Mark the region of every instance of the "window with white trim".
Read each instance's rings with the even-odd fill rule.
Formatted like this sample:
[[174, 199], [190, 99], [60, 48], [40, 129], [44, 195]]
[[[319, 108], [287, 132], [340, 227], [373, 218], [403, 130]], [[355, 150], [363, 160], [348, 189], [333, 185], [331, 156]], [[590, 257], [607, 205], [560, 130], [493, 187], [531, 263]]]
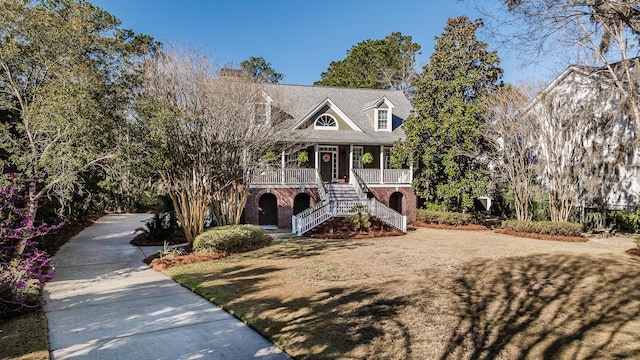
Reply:
[[362, 157], [364, 153], [364, 151], [363, 147], [359, 146], [358, 147], [354, 146], [353, 149], [353, 168], [356, 169], [361, 169], [363, 168]]
[[270, 120], [270, 104], [266, 103], [255, 103], [254, 106], [254, 111], [253, 115], [254, 119], [254, 123], [259, 124], [268, 124]]
[[391, 160], [391, 148], [389, 147], [384, 147], [383, 151], [384, 161], [384, 169], [391, 169], [393, 168]]
[[338, 130], [338, 124], [335, 118], [332, 116], [328, 114], [324, 114], [319, 116], [316, 120], [314, 124], [314, 129], [319, 130]]
[[378, 120], [377, 129], [380, 130], [388, 130], [388, 110], [378, 109]]

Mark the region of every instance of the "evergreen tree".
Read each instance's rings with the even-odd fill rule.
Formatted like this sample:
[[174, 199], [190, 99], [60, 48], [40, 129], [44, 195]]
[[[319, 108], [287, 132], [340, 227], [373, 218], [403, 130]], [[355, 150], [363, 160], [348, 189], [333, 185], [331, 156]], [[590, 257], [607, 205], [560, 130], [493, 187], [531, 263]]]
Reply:
[[131, 104], [138, 80], [139, 59], [153, 53], [159, 45], [150, 36], [134, 34], [131, 30], [121, 29], [119, 20], [107, 12], [87, 2], [78, 0], [2, 0], [0, 4], [0, 100], [0, 168], [38, 178], [40, 182], [28, 185], [30, 219], [32, 219], [43, 198], [55, 198], [67, 215], [73, 211], [67, 206], [86, 190], [88, 179], [114, 160], [117, 155], [115, 143], [127, 125], [127, 111]]
[[476, 32], [483, 24], [478, 20], [472, 22], [465, 16], [449, 19], [442, 35], [436, 38], [436, 45], [429, 64], [425, 65], [417, 81], [414, 103], [414, 113], [403, 123], [407, 139], [394, 147], [395, 164], [419, 162], [414, 184], [419, 195], [447, 210], [464, 211], [472, 209], [474, 197], [485, 195], [487, 180], [483, 153], [489, 149], [481, 135], [484, 126], [483, 115], [486, 109], [482, 98], [497, 87], [503, 71], [499, 66], [499, 59], [496, 52], [487, 50], [488, 45], [477, 39]]
[[247, 59], [241, 62], [241, 67], [244, 72], [250, 76], [250, 77], [265, 83], [279, 83], [283, 79], [284, 75], [281, 73], [279, 73], [272, 68], [271, 63], [266, 61], [263, 57], [254, 57], [252, 56]]
[[394, 32], [383, 39], [375, 40], [365, 40], [352, 47], [347, 53], [347, 57], [343, 60], [332, 62], [327, 71], [321, 74], [321, 80], [315, 83], [316, 85], [349, 87], [354, 88], [373, 88], [402, 90], [406, 92], [410, 92], [412, 81], [416, 75], [414, 70], [416, 54], [420, 54], [420, 45], [412, 42], [412, 37], [403, 35], [399, 32]]

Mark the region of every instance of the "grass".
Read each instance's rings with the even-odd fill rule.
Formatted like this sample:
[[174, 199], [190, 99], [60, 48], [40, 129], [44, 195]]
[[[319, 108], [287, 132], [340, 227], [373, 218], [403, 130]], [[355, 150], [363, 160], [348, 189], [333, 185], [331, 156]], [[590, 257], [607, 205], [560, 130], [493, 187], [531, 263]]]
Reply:
[[624, 254], [624, 249], [634, 246], [631, 239], [592, 241], [585, 243], [564, 243], [520, 238], [483, 231], [458, 231], [419, 229], [403, 237], [349, 240], [328, 240], [306, 239], [276, 242], [268, 248], [218, 261], [192, 264], [165, 270], [166, 274], [245, 321], [295, 358], [478, 359], [548, 358], [569, 359], [640, 357], [640, 341], [636, 336], [640, 331], [640, 259]]
[[43, 310], [22, 315], [8, 320], [0, 320], [0, 359], [13, 360], [40, 360], [49, 359], [48, 343], [47, 336], [47, 323]]
[[280, 228], [276, 229], [264, 229], [265, 234], [291, 234], [292, 230], [291, 228]]

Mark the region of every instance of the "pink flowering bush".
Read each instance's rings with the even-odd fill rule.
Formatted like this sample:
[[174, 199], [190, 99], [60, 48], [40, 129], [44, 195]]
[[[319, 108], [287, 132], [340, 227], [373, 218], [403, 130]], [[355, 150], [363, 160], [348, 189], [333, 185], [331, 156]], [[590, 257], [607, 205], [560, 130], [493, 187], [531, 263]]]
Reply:
[[14, 176], [10, 175], [11, 184], [4, 187], [0, 185], [0, 318], [7, 318], [41, 306], [42, 298], [42, 289], [45, 282], [53, 277], [53, 270], [50, 264], [50, 259], [46, 253], [37, 248], [38, 242], [33, 240], [53, 230], [59, 228], [62, 224], [51, 226], [44, 224], [36, 225], [32, 214], [27, 210], [29, 205], [29, 198], [25, 191], [21, 191]]
[[50, 260], [46, 253], [36, 249], [31, 252], [25, 253], [20, 256], [12, 259], [7, 263], [0, 263], [0, 318], [7, 318], [40, 307], [42, 303], [42, 296], [41, 292], [45, 282], [53, 278], [53, 270], [49, 264]]

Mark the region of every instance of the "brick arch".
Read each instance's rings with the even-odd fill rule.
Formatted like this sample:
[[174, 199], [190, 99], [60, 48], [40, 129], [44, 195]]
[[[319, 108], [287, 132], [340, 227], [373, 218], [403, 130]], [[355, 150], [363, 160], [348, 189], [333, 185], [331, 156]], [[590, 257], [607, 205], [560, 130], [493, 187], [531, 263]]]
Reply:
[[303, 211], [310, 206], [311, 206], [311, 194], [305, 191], [301, 191], [303, 192], [299, 192], [294, 196], [293, 201], [293, 214], [295, 215]]
[[406, 203], [405, 197], [402, 191], [393, 191], [389, 196], [388, 202], [389, 206], [389, 207], [395, 210], [400, 213], [404, 213], [404, 209], [406, 208], [405, 202]]
[[407, 187], [371, 187], [370, 189], [372, 193], [376, 196], [376, 198], [388, 206], [390, 205], [390, 198], [393, 193], [398, 192], [402, 194], [402, 213], [407, 216], [409, 221], [415, 220], [416, 210], [416, 203], [417, 199], [414, 193], [411, 188]]
[[258, 225], [278, 225], [278, 220], [279, 206], [278, 197], [274, 194], [270, 192], [266, 192], [258, 197]]

